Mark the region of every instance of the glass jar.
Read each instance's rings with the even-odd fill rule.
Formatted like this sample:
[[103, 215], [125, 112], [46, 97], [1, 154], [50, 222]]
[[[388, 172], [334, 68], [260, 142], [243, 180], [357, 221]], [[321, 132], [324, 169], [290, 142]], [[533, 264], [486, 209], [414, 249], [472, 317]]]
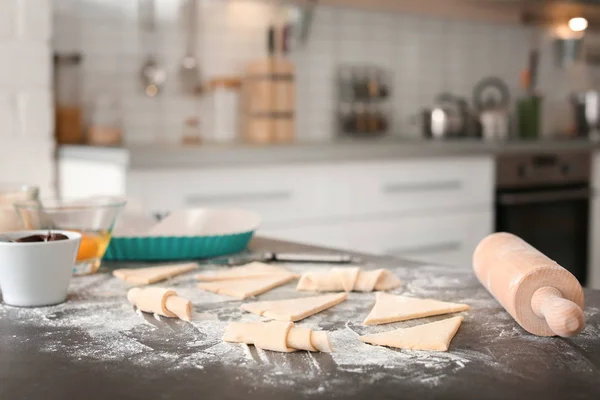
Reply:
[[76, 54], [56, 54], [54, 57], [54, 65], [55, 69], [54, 74], [55, 108], [55, 135], [56, 139], [59, 144], [76, 144], [82, 142], [82, 120], [83, 116], [81, 104], [81, 55]]
[[14, 207], [14, 203], [24, 201], [39, 201], [39, 187], [23, 184], [0, 185], [0, 232], [16, 231], [24, 229]]
[[115, 98], [106, 94], [102, 94], [97, 96], [93, 104], [89, 125], [86, 138], [88, 144], [99, 146], [117, 146], [121, 144], [122, 140], [121, 115], [119, 104]]
[[239, 92], [242, 81], [237, 77], [219, 77], [212, 80], [209, 85], [211, 92], [211, 107], [212, 111], [211, 120], [211, 132], [210, 139], [215, 142], [224, 143], [234, 142], [238, 138]]

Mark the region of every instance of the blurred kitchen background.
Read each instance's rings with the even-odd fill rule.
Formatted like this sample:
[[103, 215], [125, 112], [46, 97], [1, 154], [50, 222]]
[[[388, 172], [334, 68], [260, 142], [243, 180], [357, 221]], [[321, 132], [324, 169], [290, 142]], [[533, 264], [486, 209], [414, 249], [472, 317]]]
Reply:
[[[290, 93], [294, 100], [295, 140], [300, 141], [328, 141], [338, 136], [337, 119], [340, 113], [369, 113], [369, 108], [340, 107], [338, 86], [352, 85], [354, 80], [382, 79], [390, 100], [373, 111], [385, 114], [388, 135], [417, 138], [422, 134], [419, 117], [422, 110], [434, 106], [440, 93], [448, 93], [467, 100], [471, 107], [474, 86], [486, 77], [498, 77], [509, 90], [508, 108], [512, 109], [517, 98], [525, 93], [519, 76], [528, 65], [530, 52], [537, 50], [540, 56], [536, 88], [544, 98], [540, 134], [545, 136], [570, 134], [573, 130], [569, 94], [593, 87], [600, 77], [599, 70], [591, 61], [565, 67], [558, 61], [556, 37], [577, 37], [566, 28], [569, 12], [549, 26], [541, 9], [530, 18], [544, 20], [544, 26], [521, 25], [520, 1], [426, 1], [419, 7], [408, 1], [381, 1], [376, 4], [366, 1], [337, 1], [339, 7], [313, 1], [296, 6], [274, 1], [266, 2], [242, 0], [124, 0], [55, 0], [52, 4], [52, 51], [66, 59], [58, 63], [58, 101], [63, 90], [66, 104], [72, 95], [83, 111], [83, 134], [99, 119], [113, 119], [123, 132], [123, 142], [128, 145], [166, 143], [179, 144], [189, 127], [198, 127], [200, 137], [227, 142], [228, 136], [222, 138], [213, 130], [214, 94], [223, 90], [214, 80], [240, 80], [249, 74], [253, 64], [268, 56], [268, 29], [275, 25], [277, 37], [289, 28], [285, 55], [277, 43], [276, 53], [287, 58], [294, 68], [295, 90]], [[146, 96], [140, 82], [141, 69], [150, 56], [166, 78], [156, 98]], [[194, 93], [180, 71], [187, 49], [197, 62], [199, 93]], [[600, 51], [600, 41], [596, 46], [593, 34], [588, 33], [585, 41], [590, 51]], [[542, 2], [534, 1], [531, 9], [539, 9]], [[348, 76], [338, 77], [344, 67]], [[72, 88], [77, 78], [80, 88]], [[68, 55], [75, 59], [69, 64]]]
[[259, 233], [293, 241], [469, 267], [476, 241], [494, 230], [507, 230], [522, 236], [572, 271], [582, 281], [600, 288], [600, 252], [593, 247], [600, 233], [600, 201], [592, 193], [600, 184], [600, 129], [600, 1], [482, 0], [301, 0], [297, 1], [223, 0], [1, 0], [0, 5], [0, 183], [23, 182], [40, 186], [43, 196], [76, 197], [98, 195], [125, 195], [138, 207], [158, 216], [183, 207], [238, 207], [259, 211], [264, 221]]

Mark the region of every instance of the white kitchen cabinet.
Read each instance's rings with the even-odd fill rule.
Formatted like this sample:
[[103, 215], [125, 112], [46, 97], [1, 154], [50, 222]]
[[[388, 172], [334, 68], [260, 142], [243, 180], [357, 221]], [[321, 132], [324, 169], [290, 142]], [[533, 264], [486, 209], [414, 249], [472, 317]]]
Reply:
[[80, 198], [100, 195], [111, 196], [122, 196], [126, 195], [126, 181], [127, 177], [124, 167], [120, 165], [110, 164], [95, 161], [79, 160], [72, 160], [68, 159], [59, 161], [58, 166], [59, 171], [58, 190], [61, 197], [66, 198]]
[[362, 252], [411, 258], [428, 262], [455, 265], [470, 269], [472, 252], [480, 239], [493, 231], [494, 159], [488, 156], [417, 158], [393, 161], [369, 161], [338, 163], [312, 163], [242, 168], [238, 167], [200, 170], [133, 170], [128, 177], [128, 194], [143, 201], [152, 211], [161, 212], [183, 207], [236, 207], [254, 210], [262, 216], [263, 222], [259, 234], [281, 239], [341, 249], [350, 249]]
[[[100, 195], [111, 196], [123, 196], [127, 195], [126, 183], [128, 178], [129, 164], [129, 156], [127, 150], [118, 148], [107, 148], [103, 149], [75, 146], [62, 147], [60, 154], [57, 161], [57, 189], [60, 196], [64, 198], [77, 198]], [[75, 149], [75, 155], [69, 154], [71, 149]]]
[[259, 212], [263, 217], [265, 227], [286, 226], [297, 221], [319, 221], [330, 218], [392, 214], [439, 209], [444, 210], [467, 209], [474, 205], [485, 205], [491, 207], [493, 195], [493, 159], [489, 157], [454, 157], [450, 158], [422, 158], [399, 161], [381, 162], [326, 163], [312, 164], [268, 166], [245, 168], [225, 168], [201, 170], [184, 169], [172, 170], [134, 170], [128, 175], [127, 192], [129, 196], [144, 200], [147, 207], [152, 211], [161, 212], [183, 207], [236, 207], [249, 209]]
[[428, 262], [470, 267], [471, 254], [478, 241], [493, 230], [494, 160], [492, 156], [455, 156], [451, 157], [421, 157], [379, 161], [313, 162], [207, 168], [194, 167], [154, 169], [140, 167], [129, 169], [125, 161], [118, 165], [96, 160], [64, 160], [60, 162], [62, 195], [81, 196], [101, 194], [124, 195], [142, 204], [152, 213], [163, 213], [186, 207], [241, 208], [258, 212], [263, 220], [259, 234], [281, 239], [341, 249], [350, 249], [362, 252], [411, 258]]
[[342, 221], [336, 223], [318, 224], [310, 226], [284, 228], [261, 231], [264, 235], [308, 244], [313, 244], [374, 254], [396, 256], [439, 264], [455, 265], [465, 268], [471, 268], [471, 256], [478, 242], [493, 230], [493, 213], [484, 206], [467, 211], [453, 213], [437, 212], [383, 218], [378, 216], [368, 220]]

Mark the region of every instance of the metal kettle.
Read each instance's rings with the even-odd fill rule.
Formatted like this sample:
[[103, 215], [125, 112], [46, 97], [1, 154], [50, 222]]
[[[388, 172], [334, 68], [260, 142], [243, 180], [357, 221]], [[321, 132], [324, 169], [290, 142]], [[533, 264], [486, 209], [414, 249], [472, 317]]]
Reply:
[[467, 132], [469, 113], [467, 103], [464, 99], [453, 95], [449, 93], [441, 93], [436, 100], [436, 105], [431, 109], [423, 110], [423, 124], [424, 136], [432, 138], [442, 138], [466, 136]]
[[496, 77], [487, 77], [478, 82], [473, 91], [473, 101], [475, 108], [479, 113], [479, 119], [481, 130], [481, 136], [487, 140], [504, 140], [509, 137], [510, 125], [509, 113], [510, 93], [508, 87], [505, 82]]

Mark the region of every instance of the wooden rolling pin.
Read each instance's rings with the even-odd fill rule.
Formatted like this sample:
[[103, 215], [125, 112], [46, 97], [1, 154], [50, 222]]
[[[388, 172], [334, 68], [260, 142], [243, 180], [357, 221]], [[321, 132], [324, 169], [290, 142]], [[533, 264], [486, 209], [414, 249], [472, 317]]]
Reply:
[[519, 237], [508, 233], [494, 233], [483, 239], [476, 248], [473, 257], [473, 268], [478, 279], [520, 325], [529, 332], [539, 336], [561, 336], [566, 337], [578, 334], [584, 327], [585, 323], [583, 314], [584, 296], [581, 285], [572, 274]]

